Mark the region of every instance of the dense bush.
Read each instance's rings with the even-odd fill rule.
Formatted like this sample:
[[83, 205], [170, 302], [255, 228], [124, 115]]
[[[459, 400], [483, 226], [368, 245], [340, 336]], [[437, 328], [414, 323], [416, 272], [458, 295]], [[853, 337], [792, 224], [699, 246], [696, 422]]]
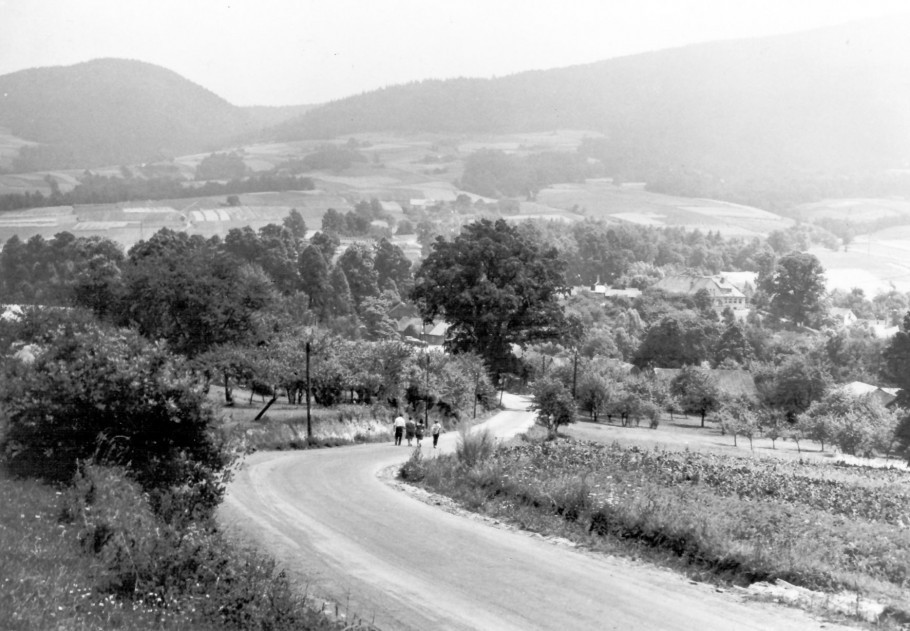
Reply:
[[0, 396], [8, 424], [2, 445], [4, 454], [14, 472], [67, 482], [76, 470], [78, 462], [95, 456], [127, 466], [131, 476], [149, 493], [155, 507], [173, 516], [210, 512], [220, 501], [230, 456], [214, 429], [215, 416], [201, 384], [190, 376], [182, 360], [170, 354], [162, 345], [149, 343], [133, 332], [106, 327], [70, 312], [60, 312], [55, 325], [29, 332], [28, 321], [22, 324], [20, 342], [29, 342], [33, 360], [6, 359], [1, 367]]
[[88, 464], [80, 470], [67, 496], [62, 519], [78, 527], [78, 537], [84, 552], [104, 569], [97, 574], [95, 588], [120, 600], [157, 610], [163, 619], [174, 618], [195, 628], [212, 626], [225, 629], [293, 630], [334, 629], [339, 627], [306, 605], [305, 598], [297, 593], [286, 574], [278, 569], [275, 561], [251, 550], [237, 548], [204, 520], [181, 528], [161, 522], [153, 512], [146, 496], [138, 485], [128, 480], [126, 470]]

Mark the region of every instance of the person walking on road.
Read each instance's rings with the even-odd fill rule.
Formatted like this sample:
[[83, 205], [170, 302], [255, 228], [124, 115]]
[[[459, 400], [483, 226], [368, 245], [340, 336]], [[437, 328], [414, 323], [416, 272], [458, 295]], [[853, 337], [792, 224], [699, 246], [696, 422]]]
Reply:
[[412, 446], [412, 441], [415, 435], [416, 425], [413, 419], [409, 416], [405, 426], [405, 438], [406, 436], [408, 446]]
[[404, 418], [399, 414], [394, 421], [394, 443], [397, 447], [401, 445], [402, 438], [406, 424]]
[[434, 422], [431, 431], [433, 442], [433, 449], [437, 448], [437, 445], [440, 434], [442, 431], [442, 426], [438, 420]]
[[425, 430], [425, 426], [422, 421], [417, 424], [415, 432], [417, 446], [420, 447], [422, 440], [424, 437]]

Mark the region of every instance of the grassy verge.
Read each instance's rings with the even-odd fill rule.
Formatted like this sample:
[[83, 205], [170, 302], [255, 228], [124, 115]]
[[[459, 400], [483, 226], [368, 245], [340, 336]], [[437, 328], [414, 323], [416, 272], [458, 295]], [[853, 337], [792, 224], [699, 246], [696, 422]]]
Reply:
[[180, 629], [329, 630], [369, 628], [362, 625], [334, 621], [319, 613], [267, 556], [230, 543], [212, 525], [194, 523], [180, 529], [161, 522], [153, 514], [140, 490], [116, 469], [89, 467], [71, 489], [57, 489], [33, 481], [13, 480], [0, 471], [0, 565], [3, 569], [0, 591], [0, 611], [4, 612], [4, 630], [74, 629], [176, 630]]
[[779, 579], [808, 588], [831, 591], [847, 589], [887, 605], [881, 619], [907, 625], [910, 619], [910, 474], [900, 471], [789, 462], [771, 463], [753, 459], [574, 442], [527, 441], [485, 452], [482, 445], [462, 446], [459, 453], [426, 461], [414, 460], [403, 466], [401, 476], [459, 501], [467, 508], [511, 522], [525, 529], [567, 538], [599, 550], [644, 557], [683, 569], [698, 577], [744, 585], [755, 581]]
[[385, 406], [340, 405], [330, 408], [315, 407], [311, 410], [310, 427], [313, 436], [308, 436], [307, 420], [305, 407], [276, 404], [271, 408], [264, 418], [258, 421], [252, 419], [259, 410], [252, 406], [224, 408], [222, 412], [228, 432], [242, 442], [249, 451], [262, 450], [284, 450], [334, 447], [373, 442], [383, 442], [392, 440], [390, 411]]

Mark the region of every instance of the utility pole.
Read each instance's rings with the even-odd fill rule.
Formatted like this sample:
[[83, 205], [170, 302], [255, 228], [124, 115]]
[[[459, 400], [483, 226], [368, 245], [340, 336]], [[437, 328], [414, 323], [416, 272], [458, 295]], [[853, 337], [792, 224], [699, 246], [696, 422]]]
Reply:
[[426, 369], [425, 386], [426, 390], [425, 399], [425, 415], [424, 426], [428, 427], [429, 394], [429, 384], [430, 362], [429, 351], [428, 346], [425, 347], [426, 355]]
[[572, 393], [573, 401], [576, 400], [577, 373], [578, 350], [577, 346], [574, 348], [573, 371]]
[[308, 340], [305, 345], [306, 365], [306, 403], [307, 425], [307, 438], [312, 439], [311, 411], [310, 396], [310, 356], [311, 348], [310, 343]]

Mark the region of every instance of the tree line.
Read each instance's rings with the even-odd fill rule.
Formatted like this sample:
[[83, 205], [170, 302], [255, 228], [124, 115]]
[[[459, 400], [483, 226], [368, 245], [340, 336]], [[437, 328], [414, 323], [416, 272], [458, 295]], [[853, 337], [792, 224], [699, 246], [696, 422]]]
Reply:
[[0, 195], [0, 211], [7, 211], [52, 206], [87, 204], [106, 204], [133, 201], [177, 199], [191, 197], [204, 197], [273, 191], [302, 190], [311, 190], [315, 187], [311, 178], [286, 175], [263, 174], [233, 179], [227, 182], [208, 181], [200, 185], [190, 184], [178, 178], [159, 176], [145, 178], [136, 176], [126, 177], [101, 175], [86, 171], [72, 191], [62, 192], [53, 176], [47, 176], [46, 180], [52, 191], [48, 194], [36, 191]]

